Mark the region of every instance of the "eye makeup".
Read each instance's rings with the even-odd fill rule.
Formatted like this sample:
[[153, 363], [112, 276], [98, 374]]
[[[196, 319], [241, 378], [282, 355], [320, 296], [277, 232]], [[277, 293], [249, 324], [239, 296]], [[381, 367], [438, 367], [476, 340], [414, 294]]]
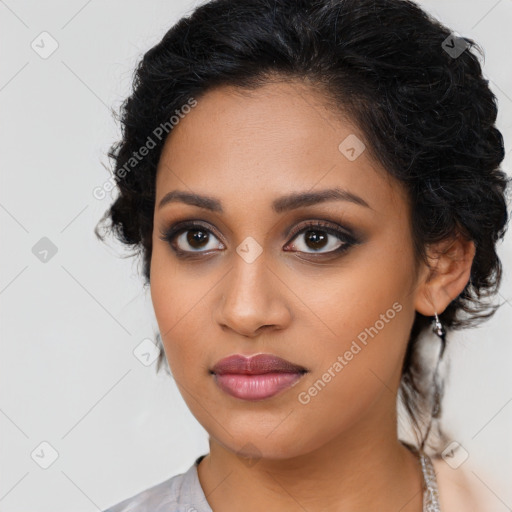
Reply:
[[[355, 233], [353, 229], [341, 225], [336, 222], [324, 219], [316, 219], [298, 223], [288, 230], [286, 236], [289, 240], [284, 247], [285, 252], [295, 252], [306, 255], [306, 259], [318, 260], [327, 258], [331, 259], [340, 256], [362, 242], [361, 236]], [[196, 220], [186, 220], [170, 224], [170, 226], [162, 229], [159, 238], [168, 244], [177, 257], [181, 259], [199, 259], [225, 249], [226, 245], [222, 242], [223, 238], [214, 226], [207, 222]], [[331, 239], [337, 240], [337, 246], [333, 249], [323, 252], [324, 246], [317, 250], [308, 246], [305, 248], [313, 250], [297, 250], [295, 240], [303, 238], [306, 234], [309, 242], [313, 241], [314, 245], [323, 244], [326, 240], [328, 246]], [[209, 246], [212, 238], [219, 240], [218, 247], [204, 250], [204, 245]], [[197, 250], [193, 250], [194, 244], [198, 244]], [[193, 249], [187, 249], [187, 245]], [[290, 251], [289, 247], [295, 247]]]

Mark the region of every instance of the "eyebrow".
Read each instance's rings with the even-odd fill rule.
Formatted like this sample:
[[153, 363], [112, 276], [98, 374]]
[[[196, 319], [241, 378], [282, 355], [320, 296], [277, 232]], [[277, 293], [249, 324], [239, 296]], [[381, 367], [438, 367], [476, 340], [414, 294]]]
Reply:
[[[362, 198], [344, 189], [337, 187], [335, 188], [322, 190], [314, 192], [299, 192], [280, 197], [276, 199], [272, 202], [272, 208], [274, 212], [279, 213], [329, 201], [347, 201], [367, 208], [372, 209], [370, 205]], [[166, 194], [159, 202], [158, 209], [172, 202], [181, 202], [193, 206], [209, 210], [213, 212], [223, 213], [222, 203], [219, 199], [209, 196], [186, 192], [184, 191], [175, 190]]]

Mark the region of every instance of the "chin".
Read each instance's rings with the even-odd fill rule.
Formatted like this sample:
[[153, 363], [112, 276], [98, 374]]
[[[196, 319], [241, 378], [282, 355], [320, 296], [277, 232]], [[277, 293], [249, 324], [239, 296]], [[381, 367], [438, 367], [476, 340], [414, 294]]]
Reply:
[[306, 454], [310, 449], [304, 445], [304, 438], [298, 434], [294, 435], [288, 431], [283, 431], [279, 434], [275, 431], [269, 435], [268, 434], [272, 429], [261, 432], [255, 432], [254, 427], [245, 429], [238, 429], [236, 433], [232, 436], [227, 436], [225, 431], [221, 432], [224, 439], [210, 435], [218, 443], [223, 445], [225, 449], [250, 462], [254, 462], [259, 459], [276, 460], [285, 460]]

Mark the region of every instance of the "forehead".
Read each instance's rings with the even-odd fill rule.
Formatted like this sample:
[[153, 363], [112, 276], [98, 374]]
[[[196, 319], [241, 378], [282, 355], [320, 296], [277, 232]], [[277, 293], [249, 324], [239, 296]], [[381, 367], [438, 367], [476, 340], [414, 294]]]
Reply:
[[[377, 211], [385, 212], [392, 203], [400, 208], [406, 200], [404, 192], [397, 182], [364, 150], [362, 134], [355, 124], [339, 112], [334, 112], [319, 92], [302, 84], [291, 82], [276, 82], [249, 91], [227, 86], [218, 87], [197, 98], [197, 105], [175, 125], [164, 146], [158, 167], [156, 204], [170, 190], [179, 189], [224, 198], [226, 202], [248, 200], [270, 204], [269, 198], [288, 192], [341, 187], [362, 197]], [[355, 151], [347, 153], [347, 146], [351, 146]]]

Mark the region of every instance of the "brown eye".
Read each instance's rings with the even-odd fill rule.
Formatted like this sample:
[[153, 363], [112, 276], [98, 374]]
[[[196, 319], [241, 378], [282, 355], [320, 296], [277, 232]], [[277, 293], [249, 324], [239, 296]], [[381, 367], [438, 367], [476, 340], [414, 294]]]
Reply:
[[179, 254], [189, 254], [206, 252], [217, 249], [220, 243], [220, 249], [224, 248], [212, 231], [204, 227], [200, 224], [192, 223], [180, 223], [162, 234], [161, 239], [165, 241]]
[[193, 229], [183, 229], [174, 235], [175, 244], [180, 251], [187, 252], [200, 252], [207, 251], [211, 249], [215, 249], [218, 244], [212, 243], [217, 238], [210, 232], [202, 228], [195, 228]]
[[298, 232], [293, 240], [289, 245], [293, 247], [295, 251], [311, 254], [325, 254], [342, 251], [347, 249], [355, 243], [349, 235], [338, 229], [317, 221], [308, 223], [305, 228]]
[[324, 232], [316, 230], [309, 230], [304, 233], [305, 240], [306, 245], [311, 248], [315, 250], [321, 249], [327, 245], [328, 241], [329, 235]]
[[208, 233], [204, 230], [198, 229], [188, 230], [185, 232], [186, 236], [185, 238], [187, 243], [194, 249], [199, 249], [203, 248], [207, 243], [209, 239]]

